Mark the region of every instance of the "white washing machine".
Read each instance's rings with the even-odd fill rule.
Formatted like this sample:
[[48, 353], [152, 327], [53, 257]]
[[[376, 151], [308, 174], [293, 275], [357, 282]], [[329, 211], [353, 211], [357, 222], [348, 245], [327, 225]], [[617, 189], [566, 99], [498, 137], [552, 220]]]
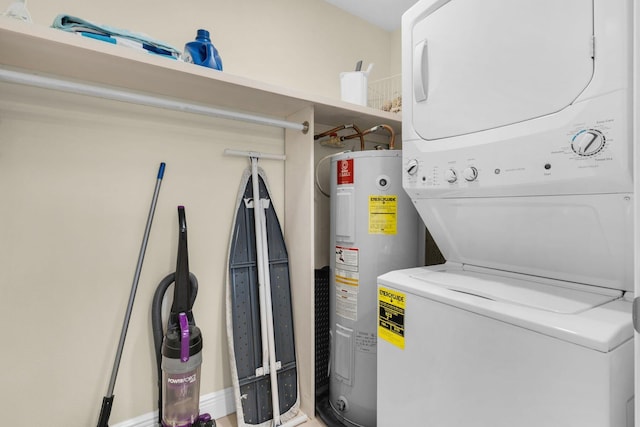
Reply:
[[631, 314], [634, 269], [633, 106], [632, 78], [638, 49], [635, 18], [639, 0], [421, 0], [402, 17], [403, 86], [403, 185], [448, 262], [444, 265], [396, 271], [378, 277], [378, 426], [491, 427], [633, 427], [633, 330]]

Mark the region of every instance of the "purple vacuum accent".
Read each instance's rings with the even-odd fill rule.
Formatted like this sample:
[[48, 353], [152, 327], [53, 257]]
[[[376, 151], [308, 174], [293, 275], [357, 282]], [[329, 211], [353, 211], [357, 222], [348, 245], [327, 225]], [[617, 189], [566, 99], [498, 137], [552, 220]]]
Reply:
[[206, 413], [200, 415], [199, 414], [198, 421], [202, 423], [206, 422], [211, 421], [212, 418], [211, 418], [210, 414]]
[[[175, 427], [191, 427], [200, 426], [204, 425], [209, 422], [213, 420], [210, 414], [206, 413], [199, 415], [195, 423], [193, 424], [189, 423], [176, 426]], [[162, 421], [162, 427], [174, 427], [174, 426], [173, 425], [169, 425]], [[215, 423], [212, 423], [213, 426], [215, 426]]]
[[189, 359], [189, 350], [190, 338], [188, 321], [186, 313], [179, 313], [179, 320], [181, 332], [181, 358], [180, 356], [182, 362], [187, 362]]

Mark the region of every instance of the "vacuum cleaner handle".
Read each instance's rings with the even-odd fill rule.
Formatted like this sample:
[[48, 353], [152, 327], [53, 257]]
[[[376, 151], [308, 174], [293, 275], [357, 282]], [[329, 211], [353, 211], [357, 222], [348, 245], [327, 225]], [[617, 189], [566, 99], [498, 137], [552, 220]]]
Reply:
[[187, 229], [185, 211], [184, 206], [178, 206], [179, 235], [178, 248], [175, 277], [174, 298], [171, 310], [171, 317], [170, 322], [178, 324], [178, 317], [179, 313], [186, 313], [189, 319], [189, 323], [194, 325], [191, 313], [193, 303], [192, 303], [190, 294], [189, 277], [188, 249], [187, 242]]

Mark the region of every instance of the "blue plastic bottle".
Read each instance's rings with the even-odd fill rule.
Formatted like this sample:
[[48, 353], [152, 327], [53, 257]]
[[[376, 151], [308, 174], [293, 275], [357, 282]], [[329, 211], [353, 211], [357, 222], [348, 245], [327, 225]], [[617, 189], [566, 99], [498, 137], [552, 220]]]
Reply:
[[184, 61], [187, 62], [223, 71], [222, 61], [217, 50], [210, 40], [209, 31], [202, 29], [198, 29], [197, 32], [196, 40], [185, 44], [184, 53]]

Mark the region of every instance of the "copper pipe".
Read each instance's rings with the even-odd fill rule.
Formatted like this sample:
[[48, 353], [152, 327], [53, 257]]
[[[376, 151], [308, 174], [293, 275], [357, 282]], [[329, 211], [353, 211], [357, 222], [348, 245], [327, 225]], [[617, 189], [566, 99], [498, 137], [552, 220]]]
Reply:
[[[380, 124], [364, 131], [361, 134], [362, 147], [364, 147], [364, 135], [366, 135], [377, 131], [378, 129], [383, 128], [389, 132], [390, 136], [389, 149], [391, 150], [395, 149], [395, 132], [391, 126], [384, 124]], [[356, 137], [356, 135], [348, 135], [350, 136], [341, 137], [341, 140], [352, 139]], [[360, 149], [363, 150], [363, 148]]]
[[336, 133], [339, 131], [346, 129], [353, 129], [356, 133], [347, 137], [341, 137], [340, 140], [350, 139], [358, 137], [360, 138], [360, 150], [364, 152], [365, 146], [364, 135], [358, 127], [354, 124], [346, 124], [334, 128], [324, 132], [314, 135], [314, 141], [319, 139]]
[[364, 151], [365, 149], [365, 145], [364, 134], [357, 126], [353, 125], [354, 130], [356, 131], [358, 136], [360, 140], [360, 151]]
[[339, 131], [347, 128], [353, 125], [342, 125], [337, 127], [336, 127], [327, 131], [314, 135], [314, 140], [318, 140], [319, 139], [327, 136], [333, 133], [337, 133]]
[[389, 132], [390, 136], [389, 149], [391, 150], [395, 149], [395, 133], [394, 129], [390, 126], [386, 124], [380, 124], [373, 130], [374, 128], [371, 130], [375, 131], [379, 128], [383, 128]]

